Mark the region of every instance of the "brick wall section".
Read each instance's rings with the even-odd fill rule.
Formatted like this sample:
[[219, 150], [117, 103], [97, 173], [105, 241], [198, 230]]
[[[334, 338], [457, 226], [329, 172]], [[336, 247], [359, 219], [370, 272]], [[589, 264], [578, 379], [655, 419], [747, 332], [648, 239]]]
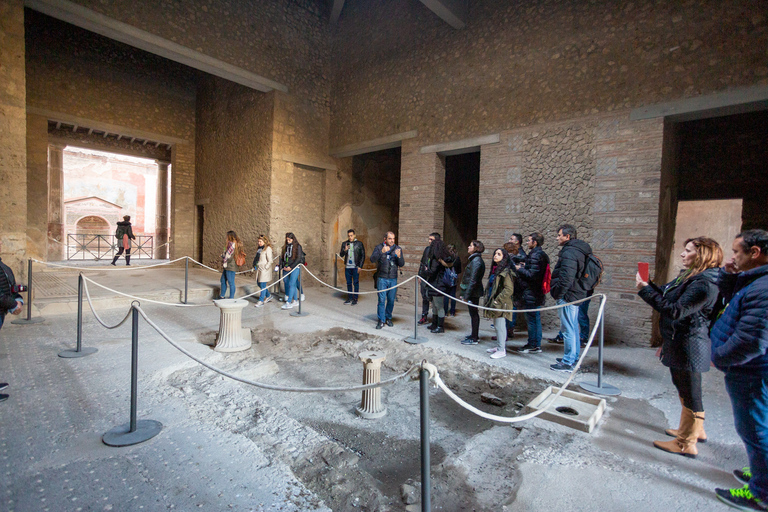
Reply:
[[24, 17], [23, 2], [19, 0], [0, 0], [0, 73], [0, 154], [0, 203], [0, 236], [2, 240], [2, 257], [4, 262], [11, 267], [19, 281], [24, 281], [26, 274], [26, 265], [22, 265], [26, 250], [27, 196], [26, 157], [25, 66]]
[[170, 258], [173, 259], [184, 256], [193, 256], [194, 243], [195, 203], [195, 147], [191, 144], [175, 144], [172, 149], [171, 174], [171, 208], [170, 253]]
[[437, 232], [442, 234], [444, 221], [445, 165], [437, 153], [420, 154], [417, 139], [403, 141], [401, 152], [401, 174], [398, 237], [397, 242], [404, 250], [406, 263], [403, 269], [406, 275], [411, 275], [417, 271], [423, 249], [426, 245], [428, 233]]
[[27, 113], [27, 257], [45, 260], [47, 255], [48, 209], [48, 153], [47, 130], [47, 118]]
[[634, 280], [638, 261], [650, 262], [653, 276], [656, 250], [662, 156], [663, 120], [629, 121], [628, 115], [618, 115], [613, 118], [603, 118], [597, 125], [594, 145], [596, 180], [594, 198], [594, 230], [589, 241], [595, 253], [601, 256], [606, 268], [600, 292], [607, 293], [609, 300], [606, 315], [606, 337], [617, 339], [632, 345], [647, 345], [651, 331], [651, 311], [637, 295]]

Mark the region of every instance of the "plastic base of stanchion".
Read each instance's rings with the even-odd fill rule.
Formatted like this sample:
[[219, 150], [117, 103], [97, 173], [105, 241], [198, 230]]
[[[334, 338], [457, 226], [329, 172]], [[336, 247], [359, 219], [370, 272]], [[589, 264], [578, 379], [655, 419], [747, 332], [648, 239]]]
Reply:
[[602, 382], [602, 386], [598, 386], [596, 382], [583, 382], [578, 385], [583, 389], [594, 394], [610, 396], [615, 396], [620, 395], [621, 392], [619, 388]]
[[79, 351], [72, 349], [63, 351], [58, 354], [59, 357], [66, 358], [77, 358], [87, 356], [97, 352], [99, 350], [93, 347], [87, 347], [83, 348]]
[[427, 339], [429, 338], [423, 337], [415, 337], [411, 336], [404, 339], [403, 341], [410, 344], [420, 344], [425, 343], [430, 340]]
[[130, 433], [130, 422], [112, 429], [102, 436], [103, 443], [109, 446], [116, 447], [131, 446], [148, 440], [159, 434], [163, 427], [162, 423], [154, 420], [140, 420], [136, 422], [136, 430]]
[[41, 317], [35, 317], [28, 319], [26, 318], [16, 319], [10, 322], [10, 323], [18, 325], [32, 324], [36, 324], [41, 323], [45, 320]]

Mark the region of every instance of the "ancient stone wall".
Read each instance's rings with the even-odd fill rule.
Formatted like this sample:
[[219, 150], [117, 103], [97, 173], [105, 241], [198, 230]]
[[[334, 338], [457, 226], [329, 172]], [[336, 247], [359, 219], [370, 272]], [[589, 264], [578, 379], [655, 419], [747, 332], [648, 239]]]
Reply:
[[348, 0], [334, 37], [334, 54], [345, 56], [334, 61], [331, 130], [331, 148], [417, 128], [423, 144], [442, 142], [505, 130], [717, 92], [737, 87], [768, 83], [768, 65], [764, 48], [768, 47], [768, 18], [761, 0], [681, 2], [638, 2], [606, 0], [583, 2], [539, 0], [523, 3], [500, 0], [472, 0], [466, 28], [456, 31], [417, 1], [375, 2]]
[[195, 186], [197, 201], [205, 207], [205, 219], [202, 227], [204, 264], [220, 263], [219, 256], [226, 247], [226, 232], [233, 229], [244, 242], [249, 265], [256, 251], [258, 235], [270, 233], [271, 154], [273, 115], [273, 98], [271, 94], [265, 94], [222, 79], [208, 76], [201, 80], [198, 95], [196, 160], [197, 164], [197, 177]]
[[25, 102], [26, 98], [24, 64], [25, 53], [24, 36], [23, 2], [19, 0], [0, 0], [0, 92], [0, 173], [0, 181], [3, 185], [0, 189], [0, 239], [2, 243], [2, 257], [4, 262], [10, 266], [20, 281], [26, 276], [26, 266], [22, 264], [26, 248], [27, 200], [26, 196], [27, 190], [26, 119]]

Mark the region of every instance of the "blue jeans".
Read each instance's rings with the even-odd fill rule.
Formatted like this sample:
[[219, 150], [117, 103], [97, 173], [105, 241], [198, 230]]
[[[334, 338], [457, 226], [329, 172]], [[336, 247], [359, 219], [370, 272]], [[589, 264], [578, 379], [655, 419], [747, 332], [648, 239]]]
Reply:
[[290, 303], [297, 299], [297, 285], [300, 271], [296, 270], [288, 275], [288, 276], [285, 280], [285, 289], [286, 291], [285, 302]]
[[[588, 314], [589, 306], [592, 300], [581, 303], [577, 306], [579, 310], [578, 322], [580, 331], [580, 340], [585, 342], [588, 340], [590, 333], [590, 322]], [[561, 337], [563, 337], [563, 330], [561, 329], [558, 334]]]
[[[574, 365], [579, 356], [580, 347], [579, 338], [579, 325], [578, 320], [579, 310], [579, 306], [575, 305], [568, 305], [558, 309], [564, 341], [564, 349], [563, 364]], [[568, 304], [564, 299], [557, 300], [557, 305]]]
[[263, 302], [266, 298], [272, 296], [267, 288], [267, 283], [265, 282], [258, 282], [259, 288], [262, 290], [259, 297], [259, 300]]
[[[391, 319], [397, 290], [394, 288], [385, 292], [379, 292], [378, 294], [377, 314], [379, 321], [384, 322], [389, 319]], [[385, 289], [393, 287], [397, 284], [397, 279], [379, 278], [377, 281], [377, 290]]]
[[[345, 268], [345, 276], [347, 285], [348, 295], [348, 300], [358, 300], [357, 292], [359, 292], [359, 271], [357, 267], [353, 268]], [[353, 289], [355, 293], [353, 294]]]
[[762, 501], [768, 500], [768, 376], [759, 375], [747, 375], [735, 373], [725, 373], [725, 383], [732, 405], [735, 427], [745, 446], [749, 461], [749, 465], [752, 476], [749, 481], [749, 490]]
[[225, 297], [227, 290], [227, 285], [229, 285], [230, 296], [229, 297], [230, 299], [234, 298], [235, 292], [236, 291], [235, 284], [235, 271], [225, 269], [222, 273], [221, 280], [220, 279], [221, 290], [220, 297]]
[[541, 346], [542, 339], [541, 312], [527, 312], [526, 315], [528, 330], [528, 340], [527, 344], [532, 346], [539, 347]]

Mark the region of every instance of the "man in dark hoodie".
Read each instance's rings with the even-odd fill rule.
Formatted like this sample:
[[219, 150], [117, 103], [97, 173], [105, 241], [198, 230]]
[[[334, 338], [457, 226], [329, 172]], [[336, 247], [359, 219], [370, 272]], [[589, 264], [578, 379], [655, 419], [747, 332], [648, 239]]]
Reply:
[[[587, 257], [592, 253], [591, 247], [586, 243], [577, 239], [576, 227], [565, 223], [558, 230], [557, 239], [561, 249], [558, 256], [558, 260], [552, 272], [551, 289], [551, 296], [560, 304], [565, 304], [587, 297], [589, 290], [583, 290], [580, 284], [580, 279], [584, 271]], [[559, 309], [561, 324], [561, 330], [564, 334], [564, 357], [549, 367], [556, 371], [571, 372], [579, 356], [579, 326], [578, 319], [579, 305], [568, 305]]]
[[735, 427], [745, 446], [750, 466], [733, 472], [736, 478], [745, 484], [743, 488], [727, 489], [716, 489], [717, 498], [731, 506], [743, 510], [768, 510], [768, 232], [761, 230], [749, 230], [738, 234], [732, 245], [733, 257], [719, 272], [718, 287], [727, 306], [710, 331], [712, 361], [716, 367], [725, 373], [726, 388], [732, 403]]
[[[418, 275], [424, 279], [428, 278], [432, 255], [432, 246], [435, 240], [440, 240], [441, 238], [440, 233], [434, 232], [428, 235], [428, 243], [423, 252], [418, 272]], [[431, 302], [427, 292], [428, 287], [422, 280], [420, 289], [422, 298], [422, 315], [417, 324], [421, 325], [428, 323], [428, 313]]]
[[115, 235], [119, 249], [117, 253], [114, 257], [111, 263], [114, 267], [119, 257], [125, 252], [126, 265], [130, 267], [131, 240], [135, 240], [135, 237], [133, 233], [129, 215], [125, 215], [122, 221], [117, 223], [117, 227]]

